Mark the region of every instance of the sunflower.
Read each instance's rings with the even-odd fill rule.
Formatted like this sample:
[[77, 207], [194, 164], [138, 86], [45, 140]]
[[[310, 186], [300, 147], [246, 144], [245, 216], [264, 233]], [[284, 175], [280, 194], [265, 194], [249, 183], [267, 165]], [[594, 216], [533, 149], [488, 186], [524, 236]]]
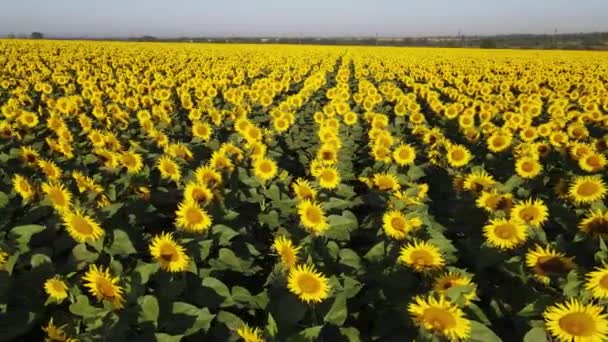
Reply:
[[210, 203], [214, 196], [211, 190], [205, 185], [194, 181], [195, 182], [190, 182], [186, 184], [184, 191], [184, 196], [185, 200], [189, 200], [198, 202], [206, 205]]
[[202, 166], [197, 168], [195, 172], [195, 177], [198, 182], [207, 186], [210, 188], [214, 188], [220, 185], [223, 181], [221, 173], [216, 170], [210, 166]]
[[80, 243], [87, 241], [94, 241], [102, 237], [105, 233], [103, 229], [89, 216], [85, 214], [83, 210], [79, 209], [75, 209], [74, 211], [64, 211], [62, 214], [62, 219], [70, 236], [75, 240]]
[[228, 157], [225, 153], [225, 151], [218, 150], [218, 151], [213, 152], [210, 160], [208, 164], [217, 170], [232, 171], [234, 168], [234, 163]]
[[496, 182], [492, 175], [488, 174], [484, 169], [478, 169], [473, 171], [466, 176], [463, 181], [462, 188], [475, 194], [479, 194], [483, 191], [487, 191], [496, 184]]
[[483, 227], [483, 234], [485, 237], [488, 244], [493, 247], [506, 250], [513, 249], [524, 243], [527, 239], [527, 230], [525, 225], [521, 222], [514, 219], [496, 218], [489, 221], [491, 222]]
[[51, 202], [53, 207], [60, 212], [69, 208], [71, 204], [72, 194], [60, 183], [51, 183], [43, 182], [41, 188], [42, 191]]
[[450, 166], [459, 168], [468, 164], [472, 158], [472, 155], [469, 150], [465, 147], [461, 145], [455, 144], [451, 144], [447, 149], [447, 160]]
[[525, 157], [518, 158], [515, 163], [515, 170], [517, 174], [523, 178], [528, 179], [534, 178], [542, 172], [543, 168], [541, 164], [539, 163], [537, 159], [527, 156], [523, 156]]
[[321, 273], [317, 271], [313, 265], [299, 265], [290, 269], [288, 277], [288, 287], [289, 291], [298, 296], [299, 299], [308, 303], [320, 303], [329, 296], [330, 287], [328, 278]]
[[490, 136], [487, 140], [487, 145], [489, 150], [495, 153], [501, 152], [506, 150], [511, 144], [512, 140], [512, 136], [504, 134], [495, 133]]
[[50, 298], [58, 302], [62, 301], [69, 296], [67, 292], [68, 288], [64, 281], [58, 276], [55, 276], [46, 280], [44, 284], [44, 291], [48, 294]]
[[300, 217], [300, 221], [306, 230], [315, 235], [322, 234], [329, 226], [325, 213], [321, 205], [309, 200], [302, 200], [297, 206], [298, 213]]
[[104, 269], [103, 267], [98, 267], [95, 265], [90, 265], [88, 270], [82, 279], [85, 281], [84, 286], [88, 289], [90, 294], [100, 300], [108, 300], [112, 305], [114, 309], [121, 309], [124, 304], [123, 291], [122, 287], [118, 285], [119, 277], [112, 277], [108, 269]]
[[337, 168], [333, 166], [323, 166], [318, 170], [318, 174], [316, 177], [320, 187], [326, 189], [334, 189], [340, 184], [341, 178]]
[[244, 324], [241, 328], [237, 329], [237, 333], [243, 340], [243, 342], [263, 342], [265, 341], [262, 336], [262, 333], [259, 328], [252, 328]]
[[31, 166], [37, 165], [38, 163], [39, 154], [38, 151], [33, 148], [29, 146], [21, 146], [20, 151], [20, 157], [24, 164]]
[[273, 248], [276, 250], [280, 257], [282, 265], [287, 269], [293, 268], [296, 264], [298, 260], [298, 253], [301, 247], [295, 247], [290, 239], [284, 236], [274, 238]]
[[465, 318], [464, 312], [458, 307], [450, 302], [442, 294], [438, 300], [432, 296], [425, 298], [418, 296], [415, 297], [413, 302], [408, 305], [408, 311], [416, 324], [426, 329], [440, 334], [452, 341], [463, 340], [469, 337], [471, 329], [471, 324], [469, 320]]
[[140, 172], [143, 168], [143, 158], [140, 154], [131, 151], [127, 151], [120, 154], [120, 160], [122, 164], [127, 170], [127, 172], [132, 174]]
[[162, 233], [154, 237], [150, 243], [149, 250], [152, 257], [160, 266], [164, 270], [171, 272], [182, 272], [186, 270], [190, 262], [190, 259], [186, 253], [185, 248], [175, 241], [170, 233]]
[[536, 279], [546, 284], [550, 282], [550, 276], [554, 275], [563, 274], [573, 269], [575, 265], [572, 258], [566, 257], [565, 254], [557, 252], [550, 247], [543, 248], [537, 244], [534, 249], [530, 249], [526, 254], [526, 265], [533, 270]]
[[176, 212], [176, 218], [175, 223], [178, 228], [189, 232], [200, 233], [207, 231], [211, 227], [212, 221], [212, 217], [202, 208], [201, 208], [197, 202], [190, 200], [186, 200], [178, 205], [178, 209]]
[[273, 178], [277, 173], [278, 168], [276, 162], [270, 159], [264, 158], [257, 158], [253, 163], [254, 173], [255, 177], [262, 182], [265, 182]]
[[207, 123], [198, 121], [193, 124], [192, 129], [192, 133], [194, 137], [199, 139], [203, 141], [208, 141], [212, 135], [213, 131], [212, 127]]
[[511, 214], [511, 216], [520, 220], [534, 227], [540, 228], [548, 219], [549, 215], [548, 209], [542, 200], [538, 199], [534, 200], [528, 199], [515, 205]]
[[393, 158], [398, 165], [403, 166], [413, 164], [415, 160], [416, 156], [416, 151], [411, 145], [407, 144], [402, 144], [397, 146], [393, 152]]
[[585, 289], [591, 292], [593, 297], [599, 299], [608, 299], [608, 265], [604, 264], [603, 267], [596, 267], [594, 271], [590, 272], [586, 276]]
[[592, 304], [584, 304], [573, 298], [568, 301], [548, 307], [543, 314], [544, 320], [548, 331], [557, 341], [564, 342], [601, 341], [605, 340], [608, 335], [608, 319], [606, 314], [602, 312], [604, 307]]
[[336, 164], [338, 160], [337, 149], [332, 145], [327, 144], [323, 144], [319, 149], [317, 152], [317, 159], [321, 161], [323, 164], [327, 165], [331, 165]]
[[34, 188], [26, 178], [16, 173], [12, 180], [13, 186], [14, 191], [22, 197], [24, 202], [27, 203], [34, 198], [36, 192], [35, 192]]
[[170, 157], [164, 155], [159, 158], [157, 162], [157, 167], [160, 172], [162, 178], [173, 180], [175, 182], [179, 181], [181, 177], [181, 170], [179, 165]]
[[298, 200], [302, 201], [303, 200], [309, 200], [314, 201], [318, 192], [312, 187], [312, 184], [310, 182], [302, 178], [298, 178], [292, 184], [292, 188]]
[[99, 193], [103, 192], [103, 187], [95, 182], [97, 181], [92, 178], [83, 174], [83, 173], [77, 170], [73, 170], [71, 174], [72, 177], [76, 182], [77, 187], [79, 192], [82, 193], [89, 191], [93, 193]]
[[476, 285], [472, 281], [471, 277], [463, 274], [450, 271], [436, 277], [433, 283], [433, 287], [434, 291], [441, 295], [445, 295], [448, 290], [455, 287], [466, 286], [472, 286], [472, 289], [464, 294], [465, 299], [467, 303], [472, 300], [476, 299]]
[[78, 340], [68, 337], [64, 329], [68, 325], [58, 326], [54, 325], [53, 319], [51, 318], [46, 326], [41, 328], [47, 335], [44, 340], [46, 342], [75, 342]]
[[417, 217], [407, 219], [404, 214], [399, 211], [392, 210], [387, 212], [383, 216], [383, 228], [386, 235], [390, 237], [398, 240], [402, 240], [411, 232], [417, 229], [422, 225], [422, 221]]
[[345, 113], [343, 117], [344, 123], [349, 126], [351, 126], [357, 123], [357, 118], [358, 120], [357, 114], [351, 111], [350, 111], [346, 113]]
[[416, 241], [406, 245], [401, 248], [398, 260], [402, 263], [412, 268], [417, 272], [423, 272], [441, 268], [446, 263], [439, 248], [429, 242], [421, 241]]
[[400, 189], [400, 185], [396, 175], [387, 171], [386, 173], [382, 173], [374, 174], [373, 179], [374, 184], [379, 190], [384, 191], [397, 191]]
[[2, 269], [6, 263], [9, 255], [0, 248], [0, 269]]
[[48, 160], [47, 160], [42, 159], [38, 160], [38, 166], [47, 177], [49, 180], [56, 181], [60, 179], [61, 178], [62, 172], [60, 168], [52, 161]]
[[513, 205], [513, 201], [512, 194], [508, 193], [503, 194], [496, 190], [495, 188], [490, 191], [482, 191], [480, 196], [476, 199], [476, 206], [485, 210], [491, 213], [501, 210], [506, 212], [510, 211]]
[[606, 188], [604, 183], [602, 179], [598, 177], [594, 176], [579, 176], [574, 179], [569, 188], [569, 195], [576, 203], [581, 204], [585, 204], [594, 202], [600, 200], [604, 198], [606, 194]]
[[608, 211], [603, 212], [599, 209], [588, 211], [583, 220], [579, 223], [578, 228], [579, 230], [596, 238], [600, 237], [605, 239], [608, 238]]
[[607, 162], [605, 157], [603, 154], [596, 152], [591, 152], [584, 155], [578, 160], [580, 168], [585, 171], [590, 172], [597, 172], [603, 170], [605, 167]]

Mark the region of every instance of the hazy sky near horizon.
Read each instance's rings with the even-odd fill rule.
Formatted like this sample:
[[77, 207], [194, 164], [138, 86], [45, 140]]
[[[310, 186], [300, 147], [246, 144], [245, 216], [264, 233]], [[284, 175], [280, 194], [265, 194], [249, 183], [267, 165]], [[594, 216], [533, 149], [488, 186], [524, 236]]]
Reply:
[[160, 37], [193, 36], [358, 36], [403, 36], [456, 35], [460, 31], [467, 34], [551, 33], [556, 29], [560, 32], [575, 32], [608, 31], [608, 0], [387, 0], [172, 0], [7, 0], [0, 0], [0, 37], [9, 33], [28, 34], [33, 31], [40, 31], [49, 36], [90, 37], [107, 37], [152, 35]]

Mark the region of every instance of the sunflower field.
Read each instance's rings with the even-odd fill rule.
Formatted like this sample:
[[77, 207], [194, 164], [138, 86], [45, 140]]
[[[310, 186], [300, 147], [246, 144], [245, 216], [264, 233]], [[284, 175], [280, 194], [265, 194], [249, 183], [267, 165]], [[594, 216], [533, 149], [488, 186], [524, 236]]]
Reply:
[[608, 211], [606, 207], [608, 140], [608, 54], [597, 52], [253, 45], [0, 40], [0, 341], [462, 341], [591, 342], [608, 340]]

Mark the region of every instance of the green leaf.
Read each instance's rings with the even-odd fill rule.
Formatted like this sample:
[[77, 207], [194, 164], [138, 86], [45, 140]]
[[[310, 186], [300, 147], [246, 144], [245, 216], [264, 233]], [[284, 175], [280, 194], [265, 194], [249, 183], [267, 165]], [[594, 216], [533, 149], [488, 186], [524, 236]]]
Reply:
[[346, 320], [348, 312], [347, 308], [346, 297], [344, 293], [342, 293], [337, 295], [331, 308], [324, 317], [324, 322], [331, 323], [337, 326], [342, 326]]
[[143, 285], [148, 283], [150, 276], [154, 274], [159, 270], [160, 266], [156, 263], [142, 263], [135, 268], [135, 272], [139, 275], [140, 279], [141, 279], [139, 283]]
[[205, 277], [202, 282], [202, 287], [207, 287], [213, 290], [220, 296], [223, 298], [230, 298], [230, 293], [229, 289], [224, 283], [217, 279], [212, 277]]
[[184, 332], [184, 336], [188, 336], [194, 334], [202, 329], [206, 331], [209, 329], [211, 322], [216, 315], [210, 313], [210, 311], [206, 308], [200, 309], [193, 305], [183, 302], [174, 302], [172, 308], [172, 314], [181, 314], [196, 317], [196, 318], [192, 326], [190, 327]]
[[267, 323], [265, 329], [265, 331], [267, 335], [272, 337], [276, 337], [278, 330], [277, 324], [272, 315], [273, 314], [268, 313]]
[[9, 203], [9, 199], [7, 194], [1, 191], [0, 191], [0, 208], [4, 208]]
[[274, 210], [272, 210], [268, 213], [261, 213], [258, 215], [258, 219], [260, 223], [268, 225], [271, 228], [275, 228], [279, 226], [280, 224], [279, 218], [279, 214]]
[[[124, 206], [124, 203], [114, 203], [109, 205], [102, 208], [101, 211], [105, 216], [105, 217], [110, 218], [114, 216], [118, 211], [120, 209]], [[110, 197], [110, 200], [114, 201], [115, 200]]]
[[88, 297], [84, 295], [78, 295], [75, 302], [70, 305], [69, 308], [70, 312], [75, 315], [80, 316], [85, 318], [96, 317], [100, 317], [103, 313], [104, 315], [109, 311], [105, 309], [97, 308], [90, 305]]
[[214, 240], [209, 239], [208, 240], [204, 240], [199, 242], [199, 250], [200, 254], [199, 255], [202, 261], [203, 260], [204, 260], [209, 256], [211, 247], [212, 247], [213, 241]]
[[220, 322], [225, 324], [229, 329], [230, 330], [235, 331], [243, 326], [244, 324], [241, 319], [237, 316], [229, 312], [222, 310], [220, 310], [217, 316], [217, 320]]
[[117, 228], [114, 232], [114, 238], [112, 244], [109, 248], [108, 253], [111, 255], [125, 255], [134, 254], [137, 252], [134, 247], [127, 233]]
[[490, 329], [486, 326], [476, 321], [470, 321], [471, 327], [470, 338], [466, 341], [475, 342], [502, 342], [502, 340]]
[[381, 261], [384, 257], [385, 249], [385, 244], [383, 240], [375, 245], [365, 254], [364, 259], [365, 259], [372, 262], [377, 262]]
[[321, 331], [323, 327], [322, 325], [318, 326], [312, 327], [302, 330], [297, 335], [293, 336], [288, 339], [288, 342], [308, 342], [317, 341], [318, 338]]
[[72, 253], [72, 254], [77, 262], [79, 262], [92, 263], [96, 261], [99, 256], [99, 254], [88, 250], [86, 245], [84, 244], [78, 244], [73, 248]]
[[47, 263], [52, 264], [52, 259], [47, 255], [38, 253], [31, 256], [30, 263], [33, 269], [43, 264]]
[[335, 215], [330, 215], [328, 218], [328, 222], [330, 227], [325, 234], [326, 237], [331, 238], [338, 240], [343, 241], [349, 240], [350, 236], [350, 231], [357, 229], [358, 225], [357, 218], [353, 214], [348, 211], [344, 211], [341, 216]]
[[159, 306], [158, 301], [155, 296], [151, 295], [146, 295], [138, 298], [138, 303], [140, 307], [140, 311], [138, 317], [138, 323], [149, 322], [153, 322], [156, 327], [159, 314]]
[[362, 284], [358, 281], [350, 277], [345, 276], [343, 281], [344, 285], [343, 284], [344, 292], [347, 298], [352, 298], [356, 296], [362, 288]]
[[212, 227], [213, 236], [214, 235], [218, 235], [219, 237], [219, 245], [222, 246], [229, 246], [230, 244], [231, 239], [240, 234], [231, 228], [227, 226], [223, 225], [216, 225]]
[[18, 244], [22, 247], [26, 247], [30, 241], [33, 235], [43, 231], [47, 227], [40, 225], [23, 225], [12, 228], [10, 232], [13, 236]]
[[233, 270], [244, 273], [249, 270], [250, 262], [247, 262], [241, 259], [231, 250], [227, 248], [222, 248], [219, 252], [217, 259], [210, 261], [211, 266], [217, 269], [228, 269]]
[[171, 335], [164, 333], [155, 333], [155, 337], [157, 342], [180, 342], [182, 339], [184, 335]]
[[357, 328], [351, 327], [343, 327], [341, 328], [340, 329], [340, 333], [347, 338], [349, 342], [359, 342], [361, 341], [360, 337], [360, 333]]
[[341, 249], [339, 253], [340, 261], [342, 264], [353, 268], [357, 270], [361, 268], [362, 267], [360, 258], [358, 254], [354, 251], [352, 249], [344, 248], [346, 249]]
[[411, 165], [408, 170], [407, 175], [410, 180], [415, 181], [425, 176], [425, 173], [423, 169], [419, 166], [415, 165]]
[[246, 288], [239, 286], [235, 286], [233, 287], [232, 288], [232, 299], [237, 302], [246, 303], [250, 303], [252, 302], [252, 298], [251, 294]]
[[534, 327], [528, 331], [524, 337], [523, 341], [526, 342], [547, 342], [548, 340], [546, 332], [544, 328], [540, 327]]

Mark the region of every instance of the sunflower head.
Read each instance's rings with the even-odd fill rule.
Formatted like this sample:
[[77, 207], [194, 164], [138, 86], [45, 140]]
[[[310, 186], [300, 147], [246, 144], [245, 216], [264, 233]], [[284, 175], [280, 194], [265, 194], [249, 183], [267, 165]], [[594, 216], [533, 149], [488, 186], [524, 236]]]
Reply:
[[588, 273], [586, 277], [587, 277], [585, 284], [585, 289], [591, 292], [593, 297], [599, 299], [608, 299], [608, 265], [605, 264], [601, 267], [596, 267], [594, 271]]
[[464, 312], [457, 306], [449, 301], [441, 294], [437, 300], [433, 295], [426, 298], [418, 296], [414, 298], [413, 302], [409, 304], [408, 311], [415, 323], [425, 329], [442, 335], [452, 341], [463, 340], [469, 337], [471, 329], [471, 324], [469, 320], [465, 318]]
[[178, 228], [189, 232], [198, 233], [206, 232], [212, 226], [212, 218], [199, 204], [199, 203], [192, 200], [186, 200], [178, 205], [178, 209], [176, 212], [176, 219], [175, 223]]
[[151, 256], [160, 266], [164, 270], [171, 272], [182, 272], [186, 270], [190, 261], [190, 259], [186, 252], [185, 248], [175, 241], [170, 233], [163, 233], [154, 237], [150, 243], [149, 248]]
[[579, 176], [575, 178], [571, 184], [568, 192], [571, 198], [578, 204], [586, 204], [595, 202], [604, 198], [606, 194], [606, 188], [602, 179], [596, 176]]
[[302, 178], [298, 178], [292, 184], [292, 188], [298, 200], [302, 201], [303, 200], [309, 200], [313, 201], [316, 197], [317, 193], [316, 189], [313, 188], [312, 184], [308, 181]]
[[300, 217], [300, 221], [306, 230], [315, 235], [319, 235], [329, 228], [325, 212], [321, 205], [315, 202], [308, 200], [302, 200], [297, 206], [298, 213]]
[[608, 321], [607, 316], [603, 311], [603, 307], [593, 304], [583, 304], [576, 299], [571, 299], [563, 303], [559, 303], [549, 307], [545, 311], [543, 315], [548, 332], [555, 338], [560, 341], [601, 341], [605, 339], [608, 334]]
[[48, 296], [52, 299], [59, 302], [63, 301], [63, 300], [69, 296], [67, 292], [68, 288], [64, 281], [58, 276], [55, 277], [47, 279], [44, 284], [44, 289]]
[[586, 215], [584, 219], [579, 223], [578, 227], [580, 231], [586, 234], [590, 235], [595, 238], [608, 238], [608, 211], [602, 211], [597, 209], [595, 210], [590, 210]]
[[90, 294], [100, 300], [106, 300], [110, 302], [114, 309], [121, 309], [124, 305], [123, 290], [119, 284], [119, 277], [112, 277], [108, 269], [94, 265], [90, 265], [89, 269], [83, 277], [84, 285], [88, 289]]
[[562, 275], [573, 269], [575, 265], [572, 258], [567, 257], [562, 253], [557, 252], [550, 247], [543, 248], [537, 244], [534, 249], [529, 250], [526, 254], [526, 265], [532, 269], [536, 278], [544, 283], [548, 283], [550, 280], [550, 276], [557, 275]]
[[318, 170], [316, 177], [320, 187], [326, 189], [334, 189], [340, 184], [341, 178], [337, 168], [333, 166], [321, 166]]
[[541, 199], [532, 200], [534, 199], [528, 199], [515, 205], [512, 212], [512, 216], [531, 226], [539, 228], [548, 220], [549, 216], [548, 208]]
[[527, 240], [528, 234], [526, 226], [520, 221], [515, 219], [495, 218], [490, 221], [490, 223], [483, 227], [483, 233], [486, 239], [486, 242], [491, 246], [495, 248], [506, 250], [517, 248]]
[[330, 290], [329, 279], [315, 269], [314, 265], [299, 265], [290, 269], [288, 277], [288, 287], [289, 291], [298, 296], [299, 299], [308, 303], [319, 303], [326, 299], [329, 295]]
[[425, 272], [437, 269], [443, 267], [445, 263], [445, 261], [439, 248], [429, 242], [423, 241], [414, 241], [416, 242], [409, 243], [401, 248], [398, 261], [412, 268], [417, 272]]
[[281, 236], [274, 239], [273, 247], [276, 251], [280, 257], [282, 265], [289, 270], [295, 266], [298, 260], [298, 253], [301, 247], [295, 247], [290, 239], [284, 236]]

